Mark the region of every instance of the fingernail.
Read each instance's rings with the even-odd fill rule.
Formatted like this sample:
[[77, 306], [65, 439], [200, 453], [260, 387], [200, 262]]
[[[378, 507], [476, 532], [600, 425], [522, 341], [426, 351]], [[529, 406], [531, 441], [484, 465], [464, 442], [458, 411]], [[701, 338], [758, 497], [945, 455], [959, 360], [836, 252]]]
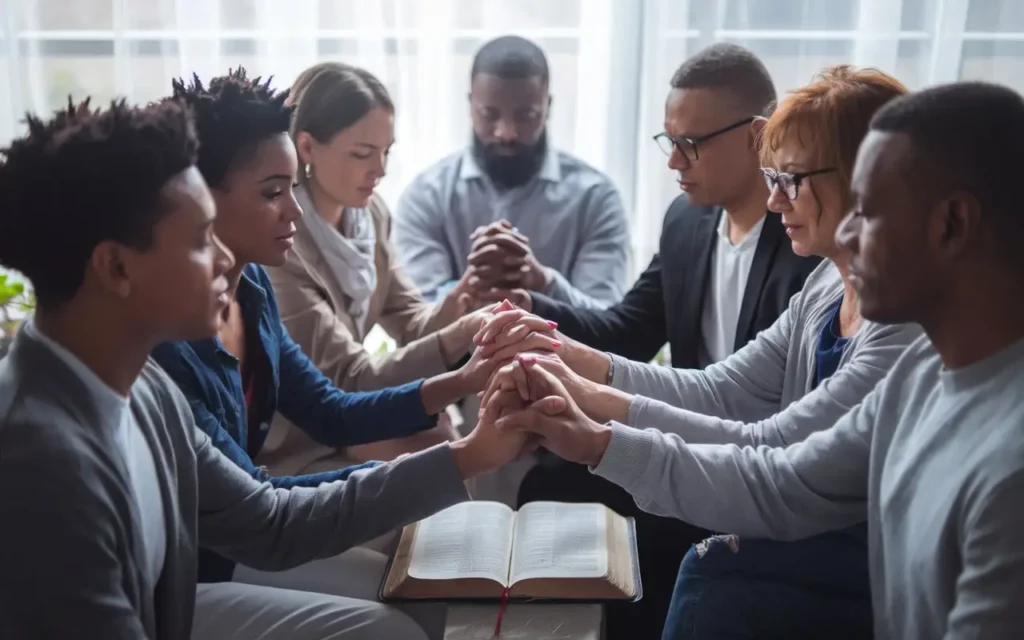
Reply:
[[553, 347], [558, 348], [562, 346], [562, 343], [559, 341], [552, 341], [552, 343]]
[[553, 329], [554, 329], [558, 327], [558, 323], [553, 321], [550, 321], [550, 320], [546, 323]]

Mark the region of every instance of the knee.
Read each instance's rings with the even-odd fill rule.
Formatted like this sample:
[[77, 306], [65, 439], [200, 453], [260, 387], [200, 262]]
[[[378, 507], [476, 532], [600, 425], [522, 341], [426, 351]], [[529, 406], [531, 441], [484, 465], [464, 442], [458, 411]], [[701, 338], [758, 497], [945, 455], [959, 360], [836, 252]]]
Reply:
[[418, 623], [405, 613], [392, 607], [381, 605], [375, 609], [369, 618], [367, 628], [367, 638], [388, 638], [416, 640], [429, 640], [427, 633]]

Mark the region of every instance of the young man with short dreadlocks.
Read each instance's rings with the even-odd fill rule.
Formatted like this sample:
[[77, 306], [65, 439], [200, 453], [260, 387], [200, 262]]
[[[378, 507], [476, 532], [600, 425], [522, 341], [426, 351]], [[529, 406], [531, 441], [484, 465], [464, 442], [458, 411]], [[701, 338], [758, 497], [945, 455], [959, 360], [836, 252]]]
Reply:
[[218, 639], [416, 638], [424, 635], [409, 618], [375, 602], [232, 583], [196, 586], [197, 550], [200, 544], [253, 567], [276, 571], [328, 556], [468, 498], [462, 481], [497, 466], [518, 452], [523, 439], [499, 435], [487, 419], [471, 437], [313, 488], [282, 489], [257, 480], [229, 460], [194, 422], [189, 402], [148, 355], [162, 341], [208, 339], [217, 329], [226, 303], [233, 258], [215, 236], [215, 204], [196, 164], [198, 142], [187, 105], [169, 101], [143, 109], [119, 103], [100, 111], [71, 104], [48, 121], [29, 116], [27, 133], [0, 154], [0, 265], [22, 272], [32, 283], [39, 303], [35, 317], [22, 328], [0, 370], [0, 557], [0, 638]]

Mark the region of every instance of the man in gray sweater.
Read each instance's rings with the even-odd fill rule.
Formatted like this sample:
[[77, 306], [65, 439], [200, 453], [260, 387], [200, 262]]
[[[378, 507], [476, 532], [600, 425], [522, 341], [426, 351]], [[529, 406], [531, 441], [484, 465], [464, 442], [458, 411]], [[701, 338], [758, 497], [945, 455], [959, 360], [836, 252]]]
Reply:
[[853, 253], [850, 276], [860, 295], [863, 318], [886, 324], [918, 323], [925, 331], [869, 396], [831, 427], [789, 447], [688, 444], [679, 435], [652, 428], [640, 430], [612, 421], [602, 425], [583, 414], [560, 381], [539, 366], [527, 366], [533, 406], [498, 420], [499, 430], [536, 432], [544, 446], [627, 489], [643, 509], [742, 536], [799, 539], [868, 519], [872, 596], [877, 638], [1018, 638], [1024, 623], [1024, 531], [1019, 513], [1024, 500], [1024, 407], [1019, 398], [1024, 382], [1024, 248], [1016, 183], [1024, 173], [1024, 98], [1007, 88], [977, 82], [934, 87], [893, 101], [878, 113], [858, 155], [852, 187], [856, 207], [837, 232], [837, 240]]
[[139, 109], [118, 102], [101, 112], [71, 105], [48, 123], [29, 116], [29, 133], [5, 150], [0, 168], [0, 263], [29, 277], [40, 303], [35, 318], [20, 331], [8, 357], [0, 361], [0, 487], [0, 638], [186, 639], [424, 638], [423, 632], [406, 615], [374, 602], [230, 583], [196, 586], [196, 554], [200, 543], [234, 560], [264, 570], [283, 569], [333, 554], [468, 498], [463, 481], [515, 458], [526, 445], [523, 434], [499, 433], [487, 415], [471, 436], [315, 488], [279, 489], [258, 481], [229, 461], [194, 424], [188, 404], [171, 380], [147, 356], [158, 342], [212, 336], [225, 304], [226, 273], [234, 260], [213, 234], [214, 204], [195, 163], [197, 143], [189, 111], [176, 102]]

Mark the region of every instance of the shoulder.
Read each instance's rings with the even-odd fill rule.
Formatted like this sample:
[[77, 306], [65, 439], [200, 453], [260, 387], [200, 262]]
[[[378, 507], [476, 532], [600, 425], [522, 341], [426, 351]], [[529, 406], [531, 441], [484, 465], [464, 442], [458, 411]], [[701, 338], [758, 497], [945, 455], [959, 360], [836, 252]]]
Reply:
[[197, 355], [192, 345], [186, 341], [175, 341], [160, 344], [150, 354], [152, 360], [168, 371], [175, 371], [179, 369], [183, 363], [197, 359]]
[[272, 293], [269, 291], [270, 281], [265, 269], [261, 265], [250, 263], [243, 268], [243, 277], [246, 277], [254, 283], [262, 288], [270, 295]]
[[560, 173], [562, 181], [570, 181], [579, 190], [592, 192], [597, 199], [609, 196], [619, 196], [618, 190], [609, 176], [577, 156], [564, 151], [558, 150], [556, 156], [558, 160]]
[[146, 363], [140, 375], [132, 389], [132, 400], [141, 402], [148, 408], [158, 413], [153, 416], [160, 424], [189, 423], [192, 415], [188, 400], [180, 388], [173, 379], [158, 363], [155, 359], [150, 358]]
[[457, 180], [461, 170], [464, 152], [460, 150], [443, 158], [416, 175], [403, 192], [398, 202], [398, 213], [404, 213], [405, 206], [411, 201], [422, 202], [425, 198], [436, 197], [442, 192], [444, 185], [450, 184]]
[[718, 207], [693, 204], [684, 193], [675, 198], [669, 206], [664, 216], [664, 227], [690, 226], [698, 223], [703, 220], [716, 219], [720, 212]]
[[96, 429], [87, 428], [70, 408], [47, 397], [19, 387], [15, 381], [4, 381], [0, 386], [0, 393], [5, 400], [0, 417], [0, 450], [3, 454], [0, 466], [0, 483], [9, 489], [17, 482], [18, 491], [4, 490], [0, 503], [11, 509], [24, 500], [47, 498], [46, 511], [61, 511], [61, 505], [73, 500], [75, 505], [81, 507], [83, 500], [102, 499], [112, 488], [111, 478], [116, 478], [117, 471], [109, 454], [109, 447]]
[[843, 286], [842, 276], [834, 263], [829, 260], [822, 260], [809, 274], [799, 295], [805, 308], [815, 307], [828, 308], [842, 296]]

